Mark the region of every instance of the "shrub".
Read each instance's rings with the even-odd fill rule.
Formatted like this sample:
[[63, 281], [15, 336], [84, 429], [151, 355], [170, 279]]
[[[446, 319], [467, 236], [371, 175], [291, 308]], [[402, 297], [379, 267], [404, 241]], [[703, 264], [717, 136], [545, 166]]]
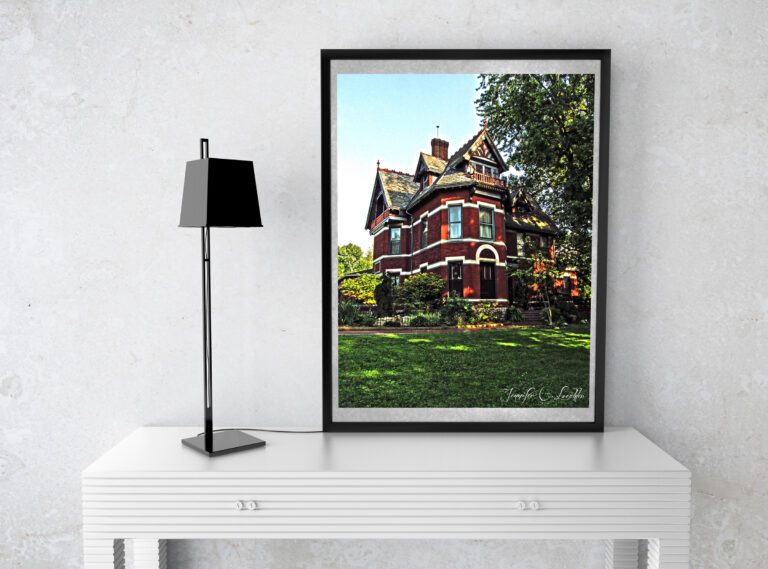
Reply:
[[408, 325], [412, 327], [427, 327], [429, 324], [429, 320], [424, 316], [419, 314], [414, 316], [409, 320]]
[[441, 323], [441, 318], [439, 313], [434, 313], [420, 312], [408, 318], [407, 323], [403, 322], [408, 326], [415, 327], [426, 327], [439, 326]]
[[471, 305], [467, 300], [456, 298], [447, 298], [439, 311], [442, 322], [449, 326], [462, 325], [470, 322], [474, 313]]
[[518, 323], [523, 321], [523, 317], [522, 312], [518, 307], [514, 305], [510, 305], [506, 310], [505, 319], [510, 322]]
[[397, 301], [407, 306], [414, 307], [431, 307], [436, 306], [440, 299], [444, 288], [444, 281], [439, 275], [432, 273], [419, 273], [406, 278], [402, 284], [397, 288], [396, 295]]
[[560, 311], [556, 308], [544, 308], [540, 313], [542, 321], [548, 324], [555, 324], [559, 322], [561, 316]]
[[359, 313], [355, 321], [355, 324], [368, 327], [374, 326], [376, 319], [375, 315], [370, 312], [359, 311]]
[[483, 302], [474, 306], [473, 310], [473, 314], [471, 318], [471, 323], [480, 324], [478, 323], [494, 322], [499, 323], [504, 321], [505, 315], [505, 310], [494, 303]]
[[353, 325], [359, 314], [359, 310], [358, 306], [355, 302], [347, 300], [341, 300], [338, 305], [338, 325], [345, 326], [349, 326]]
[[385, 327], [401, 327], [401, 323], [398, 319], [394, 319], [392, 320], [388, 320], [383, 323], [384, 328]]
[[560, 318], [564, 321], [570, 323], [575, 323], [578, 319], [578, 310], [576, 306], [571, 302], [565, 301], [561, 301], [557, 303], [557, 309], [560, 313]]
[[370, 273], [344, 279], [339, 285], [339, 292], [344, 299], [354, 300], [362, 304], [371, 305], [376, 304], [374, 293], [376, 288], [382, 280], [381, 276]]

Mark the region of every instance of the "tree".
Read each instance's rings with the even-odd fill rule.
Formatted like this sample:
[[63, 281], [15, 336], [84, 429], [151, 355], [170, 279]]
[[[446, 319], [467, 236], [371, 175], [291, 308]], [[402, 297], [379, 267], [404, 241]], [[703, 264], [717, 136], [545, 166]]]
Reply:
[[413, 275], [405, 279], [403, 283], [397, 288], [396, 296], [397, 300], [407, 306], [416, 308], [427, 309], [435, 306], [441, 298], [444, 287], [444, 281], [439, 275], [427, 272]]
[[352, 273], [360, 272], [372, 269], [373, 265], [372, 250], [370, 249], [364, 254], [361, 247], [353, 243], [349, 243], [338, 247], [338, 276], [340, 277]]
[[343, 298], [356, 301], [361, 304], [372, 305], [376, 303], [374, 293], [375, 289], [382, 280], [381, 276], [370, 273], [366, 273], [358, 276], [345, 279], [339, 284], [339, 292]]
[[508, 164], [519, 173], [511, 181], [526, 190], [553, 219], [564, 234], [558, 239], [558, 268], [572, 267], [577, 269], [581, 281], [588, 286], [591, 276], [594, 127], [594, 76], [585, 74], [526, 74], [504, 75], [480, 75], [479, 97], [476, 101], [477, 112], [487, 119], [488, 128], [499, 149], [510, 157]]
[[548, 324], [553, 325], [553, 318], [551, 302], [551, 297], [554, 293], [554, 289], [557, 272], [552, 261], [544, 256], [540, 251], [529, 253], [529, 259], [524, 260], [516, 270], [510, 271], [509, 275], [517, 278], [520, 283], [528, 290], [529, 295], [536, 294], [541, 295], [541, 298], [547, 312]]

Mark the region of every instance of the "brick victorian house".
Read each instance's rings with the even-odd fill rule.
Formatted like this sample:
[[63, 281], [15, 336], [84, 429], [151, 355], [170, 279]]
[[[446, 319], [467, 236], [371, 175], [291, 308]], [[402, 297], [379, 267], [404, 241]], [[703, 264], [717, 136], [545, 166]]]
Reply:
[[[557, 228], [552, 220], [523, 190], [510, 188], [499, 176], [508, 168], [485, 126], [449, 157], [447, 141], [435, 137], [431, 142], [431, 154], [420, 153], [414, 175], [387, 169], [378, 166], [365, 227], [373, 237], [374, 273], [387, 275], [399, 282], [407, 276], [426, 271], [438, 273], [445, 282], [444, 295], [458, 296], [470, 301], [491, 301], [508, 304], [515, 283], [507, 274], [507, 267], [513, 268], [532, 250], [541, 251], [546, 258], [554, 259]], [[559, 279], [560, 287], [567, 286], [570, 295], [571, 275], [564, 275], [565, 279]]]

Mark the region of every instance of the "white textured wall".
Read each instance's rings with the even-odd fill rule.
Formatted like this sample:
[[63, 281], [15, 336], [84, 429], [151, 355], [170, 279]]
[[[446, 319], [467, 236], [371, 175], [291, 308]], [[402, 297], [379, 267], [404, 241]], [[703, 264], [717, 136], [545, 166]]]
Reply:
[[[184, 162], [197, 156], [197, 138], [210, 136], [212, 155], [255, 160], [266, 228], [213, 232], [214, 342], [218, 416], [236, 424], [318, 425], [320, 421], [320, 155], [319, 50], [323, 48], [611, 48], [613, 52], [608, 310], [607, 422], [634, 425], [694, 471], [694, 568], [764, 569], [768, 564], [768, 404], [767, 262], [768, 9], [758, 2], [586, 2], [485, 0], [480, 2], [240, 2], [25, 2], [0, 2], [0, 456], [0, 567], [66, 569], [79, 566], [79, 473], [83, 467], [140, 424], [196, 424], [201, 416], [198, 233], [177, 228]], [[492, 567], [580, 569], [601, 566], [597, 544], [472, 542], [315, 542], [173, 544], [169, 552], [179, 568]]]

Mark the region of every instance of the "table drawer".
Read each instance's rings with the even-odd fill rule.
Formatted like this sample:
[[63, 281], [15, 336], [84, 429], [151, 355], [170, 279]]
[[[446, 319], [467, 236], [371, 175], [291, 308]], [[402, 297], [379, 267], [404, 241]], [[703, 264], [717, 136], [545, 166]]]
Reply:
[[690, 507], [690, 479], [685, 476], [665, 478], [634, 476], [584, 478], [543, 477], [452, 477], [423, 475], [415, 477], [402, 476], [360, 477], [298, 477], [148, 478], [125, 480], [117, 478], [84, 479], [84, 520], [90, 531], [152, 532], [174, 538], [215, 531], [234, 536], [349, 537], [371, 535], [425, 537], [434, 534], [465, 536], [526, 536], [581, 533], [624, 536], [630, 533], [669, 534], [687, 533]]

